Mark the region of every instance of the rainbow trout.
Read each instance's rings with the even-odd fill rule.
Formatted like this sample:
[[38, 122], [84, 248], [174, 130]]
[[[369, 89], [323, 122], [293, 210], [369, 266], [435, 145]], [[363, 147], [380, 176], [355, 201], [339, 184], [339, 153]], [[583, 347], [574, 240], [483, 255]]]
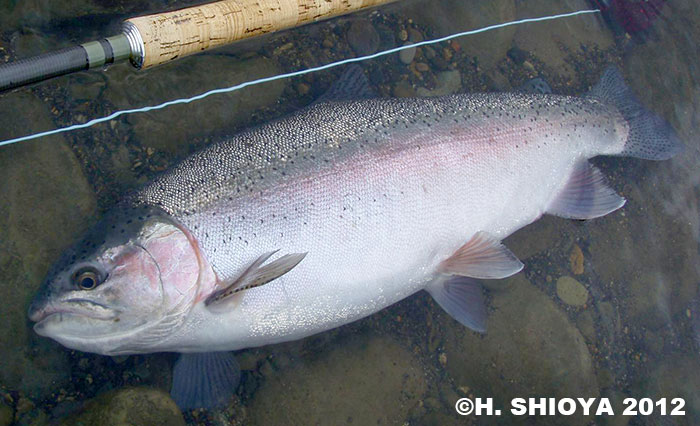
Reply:
[[[500, 241], [545, 213], [579, 220], [600, 217], [622, 207], [625, 201], [606, 185], [603, 175], [587, 161], [598, 155], [630, 156], [655, 160], [668, 159], [683, 147], [668, 124], [637, 103], [617, 70], [609, 69], [589, 94], [583, 97], [513, 93], [465, 94], [425, 99], [323, 100], [289, 117], [252, 129], [196, 153], [121, 202], [54, 265], [28, 313], [37, 333], [77, 350], [109, 355], [172, 351], [186, 354], [229, 351], [298, 339], [363, 318], [421, 290], [427, 290], [438, 304], [459, 322], [478, 331], [485, 331], [481, 289], [473, 279], [501, 279], [519, 272], [524, 265]], [[176, 364], [174, 394], [181, 406], [207, 405], [198, 397], [175, 392], [175, 387], [187, 387], [187, 376], [203, 364], [211, 375], [234, 368], [232, 359], [208, 356], [207, 361]]]

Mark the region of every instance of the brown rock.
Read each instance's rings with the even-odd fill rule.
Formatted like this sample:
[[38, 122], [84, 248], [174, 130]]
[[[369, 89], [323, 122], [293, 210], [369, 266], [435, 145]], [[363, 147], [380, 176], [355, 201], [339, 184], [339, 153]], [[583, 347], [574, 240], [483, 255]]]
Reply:
[[[53, 136], [0, 148], [0, 292], [3, 296], [0, 311], [3, 325], [0, 329], [0, 383], [34, 397], [62, 384], [68, 379], [67, 353], [47, 339], [39, 338], [27, 325], [27, 308], [50, 266], [65, 248], [88, 226], [96, 208], [93, 190], [87, 182], [80, 165], [62, 136]], [[6, 137], [20, 136], [54, 127], [48, 107], [36, 97], [27, 93], [11, 93], [0, 99], [0, 127]]]
[[571, 271], [576, 275], [584, 274], [584, 256], [582, 251], [580, 247], [576, 244], [574, 244], [571, 251], [569, 258]]
[[[597, 397], [599, 393], [592, 358], [581, 334], [558, 308], [554, 302], [519, 274], [508, 280], [513, 282], [501, 291], [492, 291], [493, 299], [487, 324], [487, 333], [482, 336], [468, 330], [450, 318], [445, 317], [445, 349], [449, 362], [446, 367], [457, 387], [468, 386], [475, 396], [494, 397], [496, 406], [506, 407], [512, 398], [536, 396], [563, 397], [574, 395], [581, 397]], [[581, 417], [569, 417], [566, 424], [579, 425], [587, 424], [593, 419]], [[551, 418], [541, 418], [542, 424], [557, 424], [558, 420]]]
[[157, 389], [142, 387], [132, 387], [119, 389], [102, 394], [87, 403], [81, 411], [70, 416], [61, 423], [67, 426], [94, 425], [115, 426], [119, 425], [148, 426], [184, 426], [185, 422], [179, 409], [167, 392]]
[[249, 411], [251, 425], [287, 424], [292, 425], [345, 424], [351, 422], [358, 425], [383, 424], [401, 424], [426, 391], [426, 384], [421, 365], [412, 353], [401, 345], [387, 337], [354, 336], [340, 344], [306, 359], [292, 368], [284, 369], [269, 376], [255, 395]]

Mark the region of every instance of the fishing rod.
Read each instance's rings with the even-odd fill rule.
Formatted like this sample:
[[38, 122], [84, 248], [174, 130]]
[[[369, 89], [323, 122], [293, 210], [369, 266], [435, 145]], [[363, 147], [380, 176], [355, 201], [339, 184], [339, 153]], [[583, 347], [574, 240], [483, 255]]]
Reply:
[[396, 1], [392, 0], [225, 0], [172, 11], [127, 19], [123, 24], [121, 34], [0, 65], [0, 92], [74, 72], [97, 68], [114, 63], [129, 60], [135, 68], [145, 69], [206, 50], [229, 44], [239, 40], [290, 28]]
[[83, 123], [72, 124], [67, 126], [0, 141], [0, 147], [43, 137], [91, 127], [97, 124], [107, 122], [124, 115], [141, 113], [159, 110], [174, 105], [195, 102], [213, 95], [233, 92], [247, 87], [272, 81], [295, 77], [352, 63], [360, 62], [396, 53], [402, 50], [435, 44], [461, 37], [481, 33], [511, 26], [562, 19], [587, 14], [601, 13], [599, 9], [589, 9], [532, 18], [525, 18], [513, 21], [499, 23], [471, 30], [463, 31], [438, 38], [405, 45], [363, 56], [344, 59], [322, 65], [290, 72], [246, 81], [232, 86], [212, 89], [194, 96], [169, 100], [156, 105], [152, 105], [115, 111], [106, 116], [95, 118]]

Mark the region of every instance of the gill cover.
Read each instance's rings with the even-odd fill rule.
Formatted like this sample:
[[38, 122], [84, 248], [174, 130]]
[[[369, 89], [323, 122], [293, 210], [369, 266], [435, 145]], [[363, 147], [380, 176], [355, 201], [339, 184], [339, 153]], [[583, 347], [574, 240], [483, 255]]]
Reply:
[[38, 334], [49, 337], [70, 348], [109, 355], [151, 352], [180, 324], [193, 304], [197, 294], [200, 265], [197, 246], [187, 231], [165, 213], [152, 207], [140, 206], [118, 206], [89, 231], [83, 239], [66, 252], [52, 268], [29, 310], [30, 319], [37, 322], [35, 329]]

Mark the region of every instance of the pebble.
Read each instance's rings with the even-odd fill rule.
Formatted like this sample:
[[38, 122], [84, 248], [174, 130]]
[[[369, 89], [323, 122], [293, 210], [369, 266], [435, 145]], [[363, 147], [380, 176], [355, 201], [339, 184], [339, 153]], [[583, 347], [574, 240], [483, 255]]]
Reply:
[[428, 46], [424, 46], [423, 49], [425, 57], [430, 60], [434, 58], [436, 56], [436, 52], [435, 51], [432, 47]]
[[580, 275], [584, 273], [584, 256], [581, 248], [577, 245], [575, 243], [569, 256], [570, 264], [570, 268], [572, 272], [576, 275]]
[[[414, 47], [412, 48], [404, 49], [399, 52], [399, 58], [401, 62], [408, 65], [412, 62], [416, 54], [416, 48]], [[407, 45], [411, 43], [409, 43], [404, 44]]]
[[568, 276], [563, 276], [558, 279], [556, 285], [556, 290], [557, 294], [562, 301], [568, 305], [580, 307], [585, 305], [588, 299], [588, 290], [579, 282], [573, 278]]
[[425, 63], [421, 62], [417, 62], [415, 66], [416, 70], [422, 73], [425, 72], [429, 71], [429, 66]]
[[410, 28], [408, 31], [408, 37], [411, 42], [416, 43], [420, 42], [424, 40], [424, 38], [421, 32], [414, 28]]
[[442, 51], [442, 55], [444, 60], [446, 61], [450, 61], [451, 60], [453, 56], [453, 52], [448, 48], [444, 48]]
[[402, 29], [398, 34], [397, 36], [400, 41], [404, 42], [408, 40], [408, 32], [404, 29]]

